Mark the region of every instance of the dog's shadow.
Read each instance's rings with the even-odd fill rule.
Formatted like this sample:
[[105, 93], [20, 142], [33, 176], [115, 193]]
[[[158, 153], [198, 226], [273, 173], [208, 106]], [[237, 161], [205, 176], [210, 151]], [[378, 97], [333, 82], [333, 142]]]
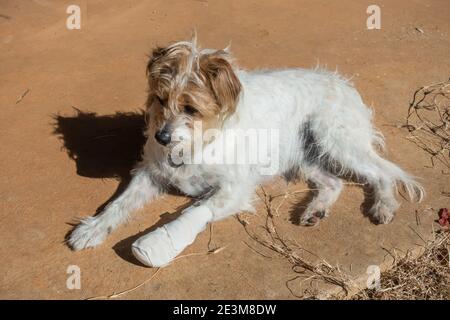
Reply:
[[85, 177], [98, 178], [117, 178], [121, 180], [125, 180], [129, 179], [129, 173], [133, 166], [140, 158], [142, 147], [145, 142], [145, 138], [143, 132], [146, 126], [143, 111], [123, 113], [119, 112], [109, 115], [98, 115], [92, 112], [86, 112], [75, 109], [76, 114], [72, 116], [53, 115], [54, 134], [58, 136], [63, 143], [63, 147], [67, 152], [70, 158], [76, 162], [77, 174]]

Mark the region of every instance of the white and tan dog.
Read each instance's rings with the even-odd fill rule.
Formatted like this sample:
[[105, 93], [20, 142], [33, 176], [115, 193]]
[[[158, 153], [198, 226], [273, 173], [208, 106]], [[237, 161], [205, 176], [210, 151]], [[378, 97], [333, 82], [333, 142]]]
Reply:
[[[130, 212], [141, 207], [170, 187], [175, 187], [186, 195], [198, 198], [197, 202], [185, 210], [179, 218], [138, 239], [132, 246], [134, 256], [145, 265], [157, 267], [166, 265], [191, 243], [209, 222], [221, 219], [244, 210], [252, 210], [255, 188], [275, 175], [284, 175], [288, 181], [301, 177], [314, 184], [318, 192], [301, 217], [302, 225], [316, 225], [321, 218], [325, 217], [342, 190], [342, 178], [353, 177], [371, 186], [374, 191], [374, 203], [369, 213], [375, 223], [390, 223], [398, 206], [394, 196], [397, 183], [402, 184], [411, 198], [421, 200], [424, 194], [423, 188], [397, 166], [379, 156], [375, 149], [383, 146], [383, 137], [372, 127], [370, 110], [366, 107], [357, 91], [339, 75], [320, 70], [286, 69], [249, 72], [236, 67], [228, 50], [198, 49], [195, 39], [155, 49], [148, 65], [149, 96], [147, 104], [149, 123], [146, 133], [148, 138], [143, 151], [143, 159], [132, 172], [133, 177], [127, 189], [97, 216], [83, 219], [70, 235], [69, 244], [75, 250], [98, 246], [116, 228], [127, 219]], [[261, 170], [262, 163], [228, 162], [205, 163], [197, 160], [220, 144], [224, 154], [233, 153], [236, 146], [226, 138], [224, 133], [230, 130], [270, 130], [277, 133], [278, 141], [262, 152], [277, 148], [277, 153], [270, 153], [269, 160], [275, 170], [269, 174]], [[196, 123], [201, 123], [203, 133], [215, 129], [212, 139], [196, 138], [195, 131]], [[175, 162], [180, 147], [186, 153], [192, 153], [191, 158]], [[201, 149], [192, 148], [198, 141]]]

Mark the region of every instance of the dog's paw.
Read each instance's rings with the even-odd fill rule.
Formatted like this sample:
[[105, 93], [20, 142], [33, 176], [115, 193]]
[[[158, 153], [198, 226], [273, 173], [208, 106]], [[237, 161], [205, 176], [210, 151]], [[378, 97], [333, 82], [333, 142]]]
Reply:
[[72, 249], [76, 251], [88, 248], [95, 247], [102, 243], [109, 233], [107, 228], [98, 223], [96, 219], [92, 217], [88, 217], [90, 218], [83, 219], [79, 225], [74, 229], [70, 235], [68, 240], [68, 244]]
[[308, 211], [303, 214], [300, 219], [300, 225], [305, 226], [314, 226], [319, 224], [320, 220], [328, 216], [328, 212], [325, 210], [319, 210], [321, 211], [308, 212]]
[[137, 259], [146, 266], [155, 267], [162, 267], [167, 265], [189, 245], [193, 242], [198, 234], [205, 229], [207, 223], [211, 221], [213, 217], [211, 210], [208, 207], [199, 205], [201, 206], [192, 207], [184, 211], [180, 217], [173, 221], [141, 237], [132, 244], [132, 252]]
[[371, 213], [371, 219], [373, 223], [378, 224], [388, 224], [392, 221], [394, 217], [394, 212], [388, 207], [383, 205], [376, 207], [376, 210], [372, 210]]
[[183, 244], [180, 247], [174, 248], [174, 242], [168, 232], [166, 227], [164, 226], [140, 238], [132, 244], [132, 253], [140, 262], [147, 266], [154, 267], [162, 267], [168, 265], [189, 243]]
[[373, 223], [378, 224], [386, 224], [390, 223], [393, 219], [395, 215], [395, 212], [398, 207], [398, 205], [394, 202], [382, 201], [378, 201], [370, 210], [370, 217]]

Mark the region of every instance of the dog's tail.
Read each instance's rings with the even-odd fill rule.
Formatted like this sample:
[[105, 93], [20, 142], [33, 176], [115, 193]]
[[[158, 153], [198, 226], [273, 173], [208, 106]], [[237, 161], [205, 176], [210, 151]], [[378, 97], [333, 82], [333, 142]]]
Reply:
[[425, 196], [425, 191], [422, 185], [417, 182], [415, 177], [411, 176], [399, 167], [393, 163], [385, 159], [378, 157], [378, 164], [385, 174], [392, 179], [397, 189], [397, 185], [400, 184], [408, 195], [411, 201], [421, 202]]

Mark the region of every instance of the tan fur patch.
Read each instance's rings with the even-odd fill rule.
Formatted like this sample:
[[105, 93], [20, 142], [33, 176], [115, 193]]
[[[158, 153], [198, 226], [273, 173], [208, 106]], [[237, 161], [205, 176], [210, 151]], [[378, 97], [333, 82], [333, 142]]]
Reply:
[[241, 90], [241, 84], [233, 70], [231, 64], [227, 61], [225, 52], [221, 51], [217, 51], [216, 53], [203, 56], [200, 60], [200, 68], [207, 80], [207, 84], [213, 93], [217, 102], [220, 107], [220, 111], [225, 117], [234, 113]]

